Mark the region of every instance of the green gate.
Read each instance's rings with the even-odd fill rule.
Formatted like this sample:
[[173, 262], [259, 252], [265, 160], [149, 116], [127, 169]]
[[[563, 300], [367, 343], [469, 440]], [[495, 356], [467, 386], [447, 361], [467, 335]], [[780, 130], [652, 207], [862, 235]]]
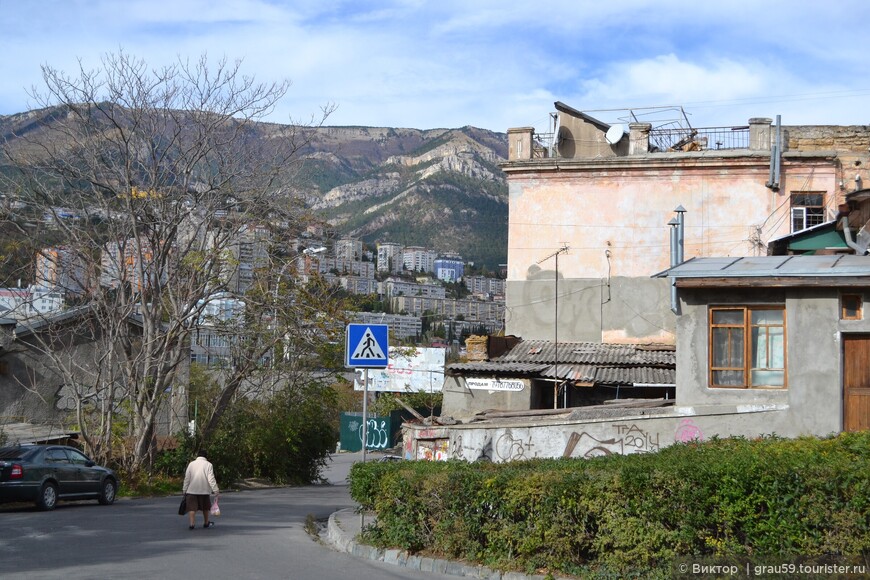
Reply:
[[[367, 441], [366, 450], [383, 450], [394, 447], [397, 443], [397, 437], [400, 431], [402, 419], [397, 417], [395, 421], [392, 417], [377, 417], [369, 416], [367, 422], [366, 435]], [[340, 417], [340, 443], [342, 451], [355, 452], [362, 450], [362, 424], [363, 414], [359, 412], [343, 412]]]

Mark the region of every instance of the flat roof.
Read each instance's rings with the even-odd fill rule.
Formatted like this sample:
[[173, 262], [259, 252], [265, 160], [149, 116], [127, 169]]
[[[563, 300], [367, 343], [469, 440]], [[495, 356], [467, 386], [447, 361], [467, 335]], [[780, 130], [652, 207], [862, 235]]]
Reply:
[[696, 278], [711, 277], [719, 278], [726, 277], [774, 277], [805, 276], [828, 277], [870, 276], [870, 256], [849, 255], [808, 255], [737, 257], [696, 257], [667, 270], [653, 275], [652, 277]]
[[837, 280], [837, 285], [870, 286], [870, 256], [847, 255], [806, 255], [739, 257], [696, 257], [652, 276], [656, 278], [674, 277], [679, 285], [689, 286], [692, 281], [713, 280], [727, 281], [746, 280], [754, 284], [765, 279], [769, 283], [786, 286], [806, 284], [815, 285], [823, 285]]

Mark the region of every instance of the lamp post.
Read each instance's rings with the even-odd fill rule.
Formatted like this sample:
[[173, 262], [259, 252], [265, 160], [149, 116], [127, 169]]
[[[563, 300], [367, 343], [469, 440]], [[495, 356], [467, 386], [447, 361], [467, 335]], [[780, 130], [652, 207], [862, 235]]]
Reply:
[[[565, 253], [570, 249], [566, 243], [561, 248], [555, 252], [538, 261], [537, 264], [541, 264], [551, 258], [555, 258], [554, 306], [554, 405], [554, 409], [558, 409], [558, 392], [559, 382], [558, 367], [559, 363], [558, 344], [558, 281], [559, 277], [558, 260], [560, 254]], [[564, 406], [567, 407], [567, 390], [565, 396]]]

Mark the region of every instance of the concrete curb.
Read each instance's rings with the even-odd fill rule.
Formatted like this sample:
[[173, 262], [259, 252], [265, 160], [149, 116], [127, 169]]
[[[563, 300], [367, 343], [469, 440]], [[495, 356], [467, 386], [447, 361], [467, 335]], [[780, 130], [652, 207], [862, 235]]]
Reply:
[[[544, 575], [528, 575], [517, 572], [505, 572], [478, 565], [471, 565], [460, 562], [414, 555], [402, 550], [394, 549], [383, 550], [357, 542], [357, 537], [361, 530], [360, 523], [360, 515], [355, 509], [343, 509], [331, 514], [328, 520], [324, 539], [336, 549], [354, 556], [421, 571], [439, 573], [453, 576], [491, 580], [546, 580]], [[366, 523], [374, 522], [373, 516], [366, 516]]]

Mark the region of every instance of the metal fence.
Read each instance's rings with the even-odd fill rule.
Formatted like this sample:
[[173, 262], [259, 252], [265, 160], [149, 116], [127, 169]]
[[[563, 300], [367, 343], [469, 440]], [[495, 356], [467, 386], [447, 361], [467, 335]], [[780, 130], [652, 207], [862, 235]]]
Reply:
[[658, 128], [650, 130], [650, 151], [693, 151], [714, 150], [745, 149], [749, 148], [749, 127], [744, 125], [739, 127], [680, 128]]

